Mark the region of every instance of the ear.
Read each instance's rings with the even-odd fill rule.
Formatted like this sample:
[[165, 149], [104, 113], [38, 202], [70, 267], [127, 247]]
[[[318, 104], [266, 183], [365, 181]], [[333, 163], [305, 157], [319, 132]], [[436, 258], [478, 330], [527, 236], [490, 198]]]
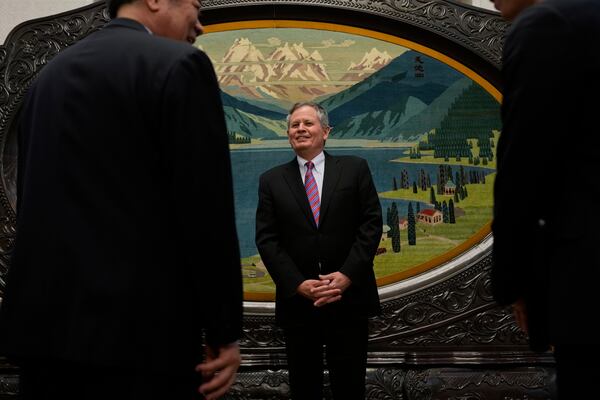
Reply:
[[145, 4], [148, 9], [152, 12], [157, 12], [160, 10], [162, 1], [160, 0], [142, 0]]
[[324, 128], [323, 133], [323, 139], [326, 140], [327, 140], [327, 139], [332, 128], [328, 126], [329, 127]]

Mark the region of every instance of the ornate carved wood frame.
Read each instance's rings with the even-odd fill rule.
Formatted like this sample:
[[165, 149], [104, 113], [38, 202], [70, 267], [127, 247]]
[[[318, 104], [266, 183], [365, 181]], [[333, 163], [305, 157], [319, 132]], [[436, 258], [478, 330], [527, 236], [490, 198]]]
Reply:
[[[500, 308], [494, 303], [490, 292], [489, 275], [491, 240], [490, 236], [447, 264], [426, 273], [380, 290], [383, 301], [383, 315], [372, 321], [369, 342], [369, 367], [383, 369], [382, 375], [401, 365], [418, 366], [499, 365], [503, 364], [536, 365], [550, 362], [551, 357], [536, 355], [528, 351], [526, 337], [518, 330], [508, 310]], [[204, 0], [201, 20], [206, 27], [217, 23], [262, 20], [295, 20], [336, 23], [392, 35], [425, 45], [456, 60], [477, 73], [498, 89], [501, 52], [506, 24], [497, 14], [445, 0]], [[14, 126], [24, 94], [39, 71], [57, 53], [105, 24], [109, 18], [103, 1], [58, 15], [27, 22], [14, 29], [0, 50], [0, 143], [2, 150], [0, 182], [0, 291], [3, 287], [15, 231], [15, 203], [16, 135]], [[247, 302], [243, 337], [241, 343], [244, 355], [244, 365], [251, 369], [270, 369], [285, 365], [282, 336], [274, 321], [272, 303]], [[415, 376], [423, 382], [429, 377]]]

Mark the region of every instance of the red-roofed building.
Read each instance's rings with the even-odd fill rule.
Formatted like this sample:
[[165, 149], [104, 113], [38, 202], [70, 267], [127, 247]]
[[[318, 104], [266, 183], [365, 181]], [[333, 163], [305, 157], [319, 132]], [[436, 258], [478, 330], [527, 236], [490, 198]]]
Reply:
[[439, 210], [435, 209], [428, 208], [420, 211], [417, 215], [418, 221], [421, 222], [433, 225], [438, 224], [443, 222], [443, 214]]

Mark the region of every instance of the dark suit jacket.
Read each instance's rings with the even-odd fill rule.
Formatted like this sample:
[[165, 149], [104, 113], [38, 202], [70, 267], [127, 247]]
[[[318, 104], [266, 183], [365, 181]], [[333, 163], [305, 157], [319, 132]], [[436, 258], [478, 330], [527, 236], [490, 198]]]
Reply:
[[261, 175], [259, 183], [259, 200], [256, 218], [256, 243], [262, 259], [276, 285], [276, 319], [283, 326], [309, 321], [316, 313], [311, 301], [296, 293], [297, 288], [305, 279], [318, 279], [318, 275], [339, 271], [346, 275], [352, 280], [352, 284], [343, 295], [341, 301], [324, 307], [335, 309], [336, 315], [365, 317], [379, 313], [380, 307], [373, 267], [373, 258], [382, 236], [382, 219], [379, 199], [366, 161], [358, 157], [346, 156], [331, 156], [325, 152], [325, 172], [322, 189], [320, 223], [318, 229], [313, 219], [296, 158]]
[[522, 12], [511, 28], [505, 42], [503, 58], [504, 99], [502, 109], [503, 128], [498, 147], [498, 171], [495, 183], [495, 202], [493, 227], [494, 239], [492, 286], [494, 295], [501, 304], [509, 304], [520, 298], [526, 299], [529, 315], [531, 344], [536, 349], [544, 349], [549, 342], [558, 343], [568, 341], [577, 335], [581, 341], [597, 339], [588, 336], [593, 330], [581, 329], [598, 303], [596, 295], [600, 273], [600, 252], [598, 252], [600, 217], [596, 209], [600, 196], [597, 173], [600, 168], [600, 136], [598, 118], [600, 107], [600, 54], [597, 43], [600, 39], [600, 2], [596, 0], [547, 0]]
[[233, 212], [232, 180], [224, 116], [214, 69], [206, 55], [188, 44], [150, 35], [142, 25], [131, 20], [118, 19], [54, 57], [32, 85], [22, 107], [19, 140], [17, 236], [0, 319], [0, 352], [18, 358], [51, 357], [93, 364], [166, 369], [173, 372], [201, 361], [202, 329], [206, 329], [208, 341], [215, 346], [237, 340], [241, 332], [242, 294], [239, 250]]

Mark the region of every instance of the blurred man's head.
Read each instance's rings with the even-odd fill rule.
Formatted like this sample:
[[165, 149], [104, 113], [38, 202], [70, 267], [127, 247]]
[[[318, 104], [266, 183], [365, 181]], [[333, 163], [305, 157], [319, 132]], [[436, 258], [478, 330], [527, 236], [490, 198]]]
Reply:
[[511, 21], [517, 17], [524, 9], [535, 4], [541, 0], [490, 0], [494, 5], [497, 10], [500, 11], [503, 18], [509, 21]]
[[186, 41], [193, 43], [197, 37], [202, 33], [202, 26], [199, 21], [200, 4], [200, 0], [108, 0], [108, 10], [111, 18], [119, 17], [133, 19], [145, 25], [153, 34], [181, 41]]

